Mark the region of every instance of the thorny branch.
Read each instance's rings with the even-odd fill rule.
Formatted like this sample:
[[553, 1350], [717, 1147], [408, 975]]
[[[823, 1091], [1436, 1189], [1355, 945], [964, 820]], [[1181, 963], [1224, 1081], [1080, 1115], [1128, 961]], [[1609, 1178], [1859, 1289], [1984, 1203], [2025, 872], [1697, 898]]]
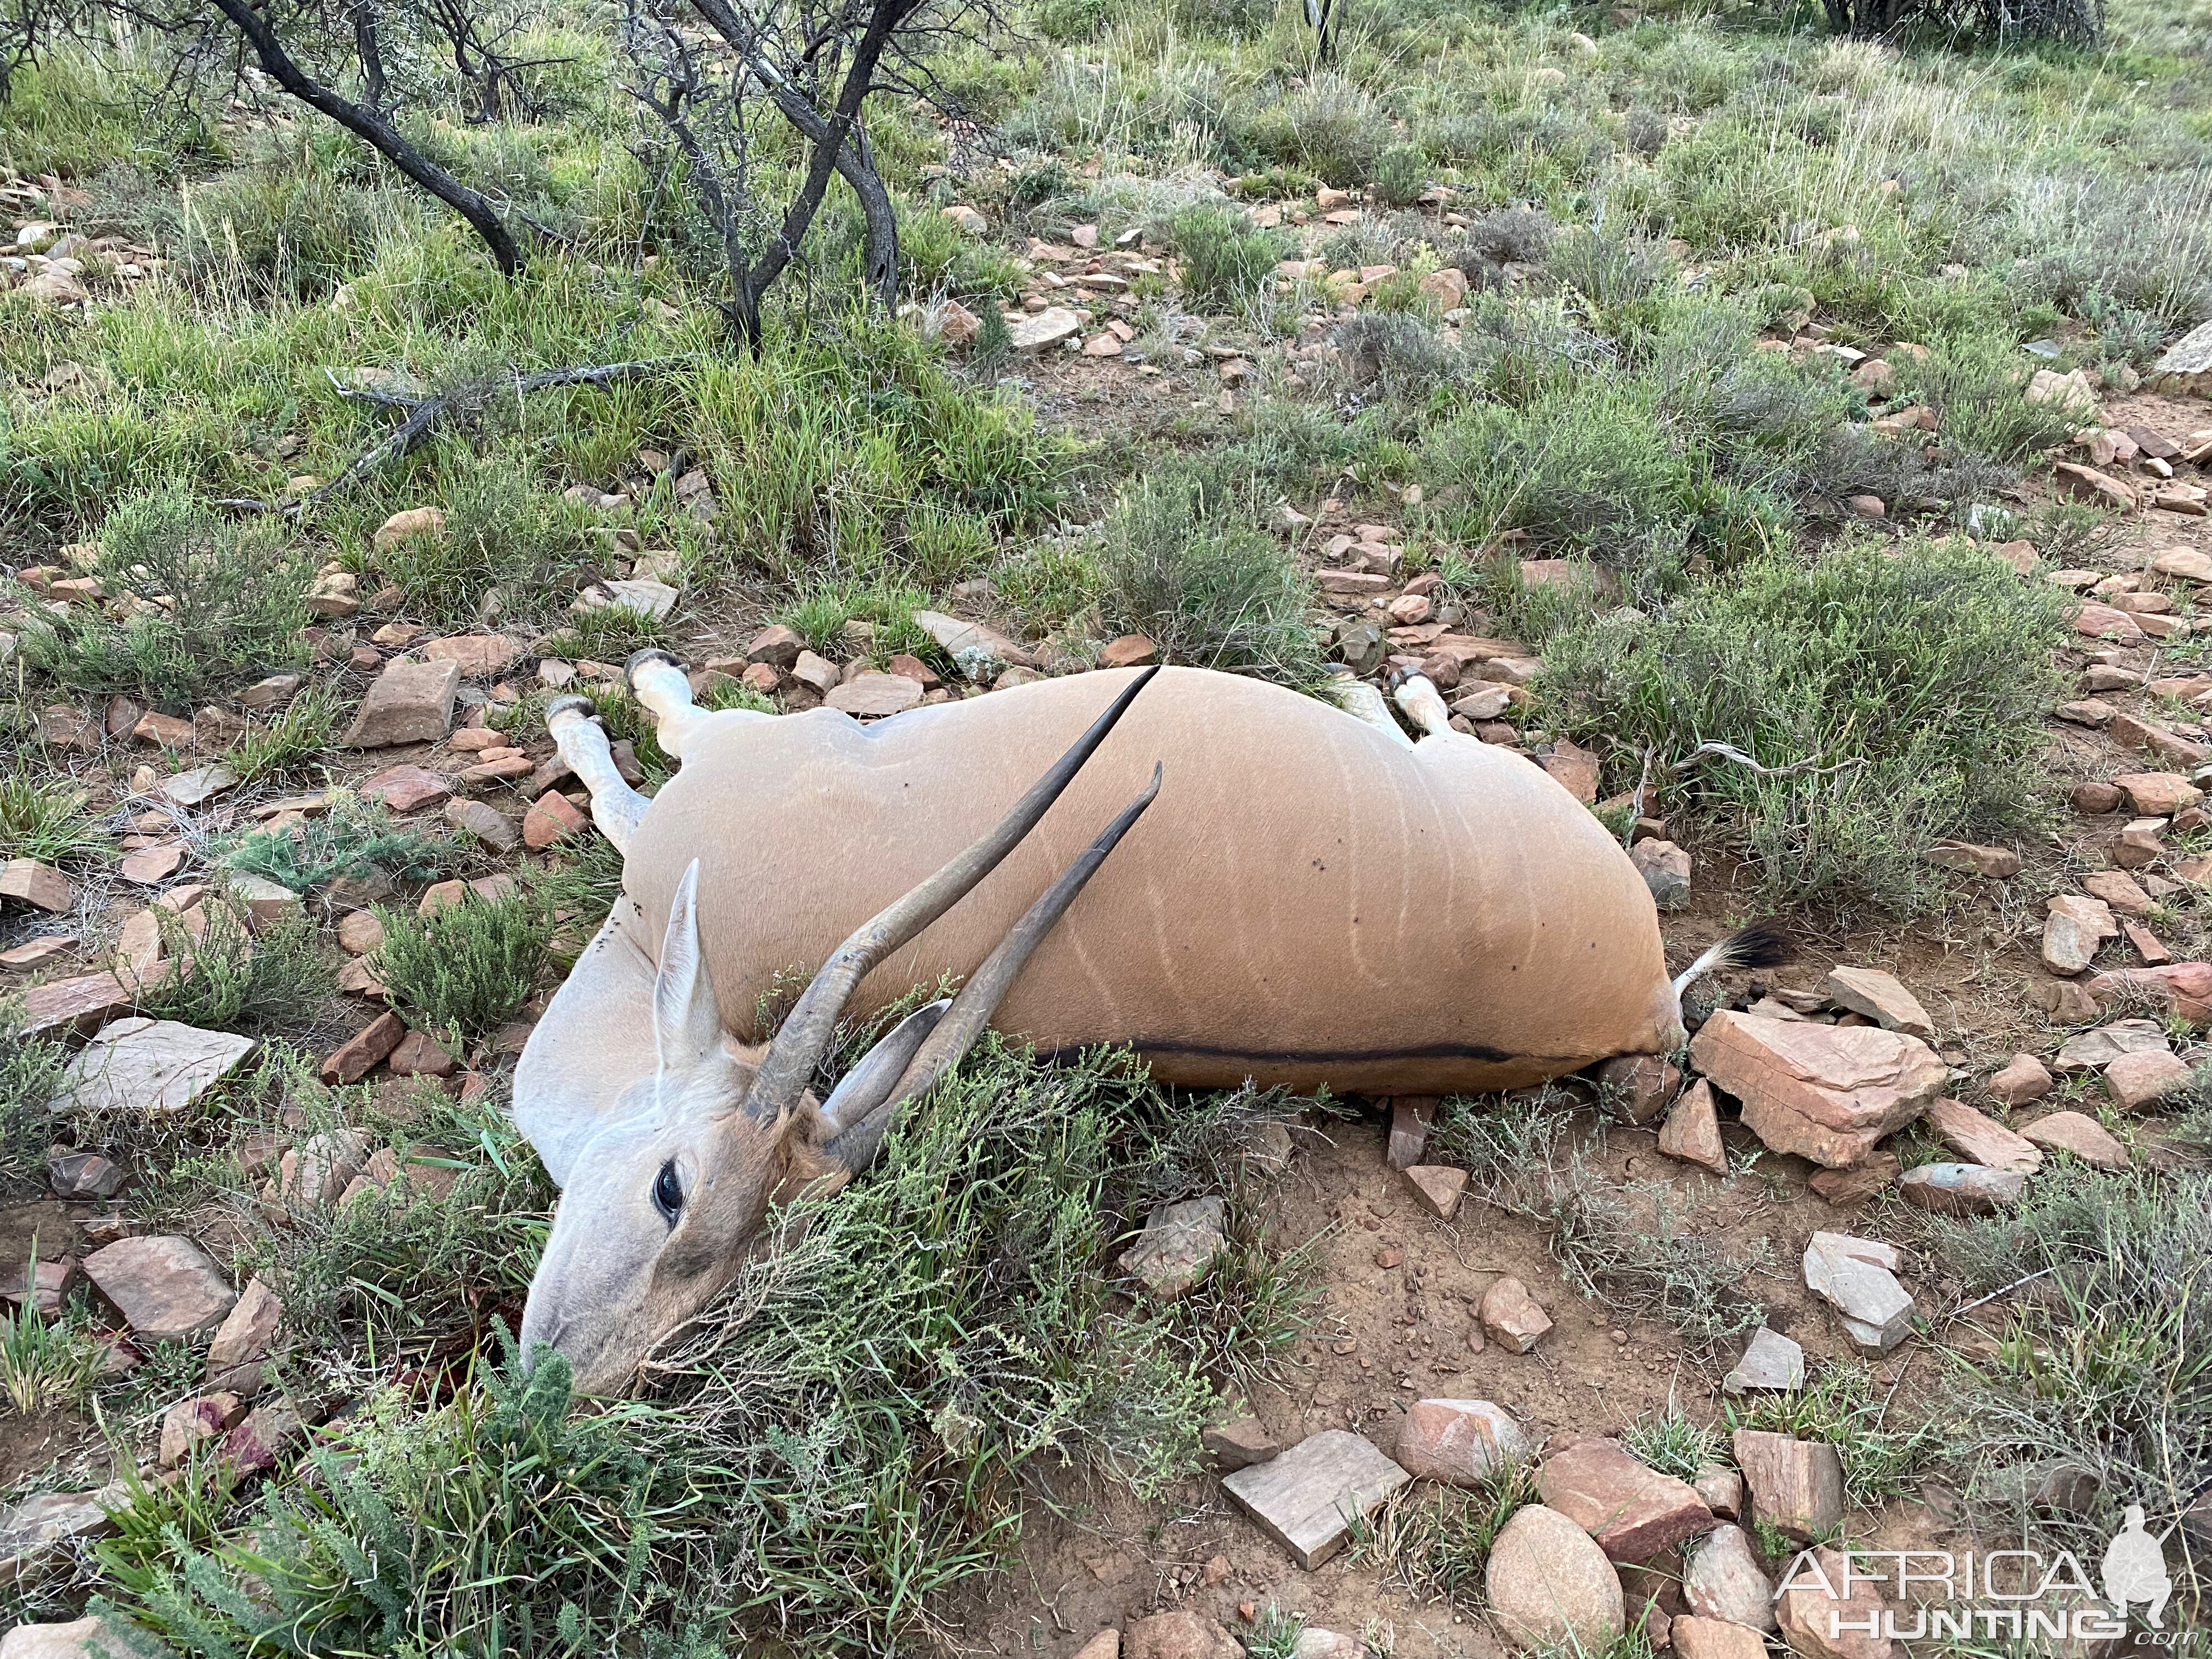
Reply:
[[[685, 164], [680, 180], [720, 240], [732, 290], [721, 307], [735, 337], [749, 346], [757, 343], [761, 298], [798, 257], [834, 175], [852, 188], [863, 212], [866, 291], [876, 304], [888, 310], [896, 301], [898, 232], [890, 194], [880, 174], [864, 119], [866, 98], [881, 91], [952, 107], [927, 70], [924, 54], [950, 39], [975, 39], [997, 19], [988, 0], [629, 0], [624, 45], [639, 72], [634, 94], [658, 118]], [[778, 215], [755, 200], [750, 152], [756, 112], [763, 103], [805, 141], [803, 172]]]
[[[407, 0], [390, 9], [377, 0], [0, 0], [0, 64], [28, 63], [62, 40], [92, 41], [124, 29], [165, 43], [168, 84], [154, 96], [203, 112], [219, 103], [223, 88], [275, 88], [343, 128], [469, 224], [505, 276], [519, 270], [523, 256], [504, 218], [508, 205], [465, 183], [401, 130], [398, 106], [408, 76], [395, 70], [390, 33], [413, 45], [441, 41], [477, 103], [471, 118], [497, 118], [510, 105], [527, 108], [518, 76], [538, 64], [507, 58], [501, 45], [513, 30], [484, 21], [483, 0]], [[357, 96], [340, 89], [356, 83]]]

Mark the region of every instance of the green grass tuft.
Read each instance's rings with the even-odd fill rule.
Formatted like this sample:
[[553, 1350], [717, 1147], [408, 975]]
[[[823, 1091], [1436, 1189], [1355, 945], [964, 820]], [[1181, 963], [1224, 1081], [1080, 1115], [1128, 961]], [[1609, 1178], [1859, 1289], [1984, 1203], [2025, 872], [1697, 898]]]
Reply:
[[111, 849], [95, 817], [87, 810], [87, 791], [65, 779], [40, 779], [19, 770], [0, 781], [0, 860], [30, 859], [53, 865], [86, 861], [107, 857]]
[[1195, 204], [1176, 211], [1170, 223], [1170, 235], [1182, 259], [1185, 297], [1192, 306], [1212, 310], [1235, 310], [1260, 293], [1284, 255], [1280, 239], [1255, 227], [1243, 210], [1219, 204]]
[[302, 771], [330, 748], [335, 730], [345, 709], [340, 696], [326, 684], [318, 684], [300, 690], [272, 720], [252, 728], [231, 746], [222, 760], [243, 785]]
[[66, 1314], [50, 1322], [27, 1300], [13, 1312], [0, 1310], [0, 1392], [16, 1413], [28, 1419], [58, 1407], [74, 1407], [89, 1393], [106, 1358], [106, 1349], [87, 1316]]
[[43, 1179], [46, 1149], [52, 1140], [53, 1123], [51, 1104], [67, 1065], [68, 1051], [60, 1042], [24, 1033], [20, 995], [0, 993], [0, 1177], [10, 1184]]

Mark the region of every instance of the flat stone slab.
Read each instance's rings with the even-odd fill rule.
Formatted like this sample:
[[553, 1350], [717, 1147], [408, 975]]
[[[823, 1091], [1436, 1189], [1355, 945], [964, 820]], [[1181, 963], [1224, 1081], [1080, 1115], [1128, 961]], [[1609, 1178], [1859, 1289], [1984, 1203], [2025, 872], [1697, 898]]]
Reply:
[[1845, 966], [1832, 969], [1826, 981], [1827, 994], [1838, 1006], [1874, 1019], [1884, 1029], [1904, 1031], [1929, 1041], [1936, 1035], [1931, 1019], [1916, 997], [1893, 975], [1882, 970]]
[[1723, 1381], [1723, 1392], [1736, 1396], [1753, 1390], [1793, 1391], [1802, 1387], [1806, 1377], [1805, 1354], [1800, 1343], [1764, 1326], [1754, 1330], [1741, 1358]]
[[1985, 1215], [2017, 1204], [2025, 1191], [2027, 1176], [1978, 1164], [1930, 1163], [1905, 1172], [1899, 1184], [1899, 1195], [1917, 1207], [1934, 1212], [1958, 1216]]
[[438, 741], [450, 730], [454, 702], [462, 674], [462, 664], [450, 659], [416, 663], [398, 659], [387, 665], [371, 686], [343, 744], [348, 748], [369, 748]]
[[1060, 342], [1080, 331], [1084, 322], [1083, 314], [1068, 307], [1053, 307], [1036, 313], [1009, 320], [1008, 342], [1015, 350], [1039, 350]]
[[920, 682], [902, 675], [866, 672], [834, 688], [824, 699], [830, 708], [859, 717], [883, 717], [901, 713], [920, 705], [926, 692]]
[[198, 806], [214, 796], [235, 787], [240, 780], [224, 764], [214, 762], [173, 775], [161, 785], [161, 793], [173, 804], [185, 807]]
[[650, 578], [611, 580], [604, 584], [611, 596], [610, 607], [627, 610], [650, 620], [665, 620], [672, 611], [679, 597], [679, 590], [667, 584]]
[[2212, 320], [2197, 326], [2163, 354], [2151, 370], [2153, 376], [2173, 376], [2189, 378], [2212, 374]]
[[2130, 1160], [2125, 1146], [2091, 1116], [2071, 1110], [2054, 1113], [2025, 1127], [2022, 1138], [2047, 1151], [2069, 1152], [2097, 1168], [2126, 1169]]
[[44, 1036], [88, 1029], [131, 1006], [131, 995], [113, 974], [101, 973], [49, 982], [23, 994], [21, 1003], [21, 1030], [25, 1036]]
[[217, 1329], [238, 1298], [218, 1266], [194, 1242], [179, 1236], [125, 1238], [94, 1252], [85, 1259], [84, 1270], [100, 1291], [120, 1310], [133, 1333], [154, 1341], [192, 1340]]
[[233, 1072], [258, 1048], [255, 1040], [235, 1034], [203, 1030], [177, 1022], [138, 1017], [114, 1021], [100, 1030], [72, 1060], [50, 1105], [55, 1112], [107, 1109], [161, 1118], [184, 1111]]
[[2168, 1040], [2163, 1026], [2157, 1021], [2134, 1018], [2073, 1034], [2065, 1040], [2055, 1060], [2055, 1069], [2062, 1074], [2102, 1069], [2125, 1054], [2169, 1052]]
[[1709, 1081], [1700, 1078], [1689, 1090], [1679, 1097], [1662, 1123], [1657, 1139], [1662, 1153], [1697, 1164], [1717, 1175], [1727, 1176], [1729, 1167], [1712, 1090]]
[[913, 621], [942, 648], [964, 666], [972, 659], [1023, 667], [1034, 667], [1036, 660], [1031, 653], [985, 624], [964, 621], [942, 613], [921, 610], [913, 613]]
[[1803, 1269], [1808, 1287], [1838, 1310], [1848, 1340], [1861, 1354], [1888, 1352], [1909, 1336], [1915, 1301], [1894, 1275], [1903, 1261], [1894, 1247], [1833, 1232], [1814, 1232], [1803, 1257]]
[[1844, 1487], [1839, 1455], [1833, 1445], [1771, 1432], [1739, 1429], [1732, 1437], [1732, 1449], [1749, 1489], [1752, 1521], [1766, 1522], [1798, 1542], [1832, 1534], [1844, 1520]]
[[2024, 1176], [2040, 1168], [2043, 1154], [2033, 1143], [1965, 1103], [1948, 1098], [1936, 1101], [1929, 1109], [1929, 1121], [1941, 1139], [1966, 1161]]
[[1683, 1575], [1683, 1596], [1694, 1615], [1762, 1631], [1771, 1629], [1775, 1622], [1772, 1585], [1759, 1567], [1746, 1532], [1737, 1526], [1716, 1528], [1700, 1544]]
[[1343, 1431], [1323, 1431], [1270, 1462], [1252, 1466], [1224, 1478], [1222, 1484], [1228, 1495], [1306, 1570], [1316, 1568], [1340, 1551], [1348, 1540], [1351, 1521], [1409, 1483], [1413, 1477], [1362, 1437]]
[[1421, 1204], [1439, 1218], [1449, 1222], [1453, 1217], [1466, 1190], [1469, 1178], [1468, 1171], [1450, 1166], [1416, 1164], [1403, 1171]]
[[2109, 1094], [2122, 1109], [2131, 1110], [2142, 1109], [2172, 1093], [2189, 1088], [2193, 1075], [2190, 1066], [2177, 1056], [2161, 1050], [2121, 1055], [2105, 1068], [2104, 1079]]
[[1721, 1011], [1705, 1021], [1691, 1046], [1692, 1060], [1714, 1085], [1741, 1100], [1743, 1121], [1771, 1150], [1804, 1156], [1829, 1168], [1845, 1168], [1863, 1159], [1880, 1139], [1917, 1120], [1943, 1090], [1948, 1070], [1932, 1048], [1912, 1035], [1872, 1027], [1830, 1027]]
[[4, 1659], [173, 1659], [173, 1652], [141, 1631], [96, 1615], [66, 1623], [18, 1625], [4, 1639]]
[[[109, 1511], [129, 1502], [128, 1492], [120, 1481], [94, 1492], [53, 1492], [33, 1495], [0, 1513], [0, 1584], [12, 1584], [41, 1577], [67, 1559], [71, 1545], [107, 1535], [116, 1529]], [[12, 1658], [21, 1645], [12, 1630], [5, 1639], [4, 1651]]]

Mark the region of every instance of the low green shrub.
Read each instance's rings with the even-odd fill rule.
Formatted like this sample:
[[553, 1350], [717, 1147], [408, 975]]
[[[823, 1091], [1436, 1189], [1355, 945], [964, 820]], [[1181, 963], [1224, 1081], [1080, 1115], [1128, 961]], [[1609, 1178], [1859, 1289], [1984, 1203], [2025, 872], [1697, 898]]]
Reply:
[[[1923, 854], [1938, 839], [2004, 840], [2033, 825], [2042, 807], [2025, 780], [2045, 740], [2044, 714], [2059, 687], [2051, 654], [2064, 635], [2063, 597], [1976, 549], [1907, 543], [1893, 549], [1852, 544], [1810, 559], [1784, 550], [1752, 561], [1733, 579], [1696, 589], [1652, 616], [1590, 618], [1552, 637], [1537, 690], [1540, 719], [1600, 745], [1610, 784], [1633, 786], [1650, 753], [1662, 800], [1716, 830], [1749, 860], [1765, 902], [1912, 912], [1941, 889]], [[1708, 749], [1715, 742], [1732, 745], [1765, 770]]]
[[[2142, 1503], [2153, 1536], [2165, 1534], [2212, 1478], [2212, 1301], [2202, 1265], [2212, 1243], [2212, 1176], [2203, 1168], [2102, 1172], [2076, 1164], [2033, 1188], [2022, 1203], [2002, 1214], [1971, 1221], [1930, 1218], [1934, 1249], [1955, 1265], [1968, 1298], [2008, 1291], [2033, 1275], [2031, 1289], [2000, 1303], [1995, 1352], [1953, 1364], [1942, 1395], [1947, 1417], [1940, 1446], [1976, 1511], [1992, 1525], [2093, 1558], [2119, 1525], [2124, 1505]], [[2178, 1572], [2169, 1627], [2195, 1628], [2206, 1611], [2203, 1575]], [[2083, 1483], [2087, 1498], [2051, 1505], [2035, 1495], [2054, 1471]]]
[[489, 1030], [511, 1017], [530, 996], [549, 961], [553, 919], [535, 894], [523, 890], [490, 899], [471, 890], [460, 898], [435, 908], [426, 916], [415, 908], [374, 907], [384, 929], [383, 940], [369, 957], [377, 978], [391, 990], [393, 999], [428, 1027], [449, 1036], [472, 1036]]
[[88, 1315], [81, 1308], [49, 1321], [28, 1300], [12, 1310], [0, 1311], [0, 1394], [19, 1415], [30, 1419], [58, 1407], [75, 1407], [90, 1390], [107, 1357], [108, 1345], [101, 1340]]
[[1097, 558], [1101, 610], [1110, 629], [1146, 634], [1168, 659], [1256, 676], [1304, 688], [1318, 684], [1324, 667], [1305, 614], [1310, 589], [1304, 573], [1269, 535], [1252, 526], [1252, 505], [1208, 473], [1185, 468], [1134, 485], [1109, 515]]
[[1817, 1363], [1806, 1389], [1790, 1394], [1761, 1394], [1725, 1407], [1725, 1426], [1782, 1433], [1835, 1445], [1842, 1464], [1846, 1497], [1853, 1505], [1877, 1510], [1891, 1500], [1911, 1497], [1952, 1442], [1942, 1424], [1930, 1419], [1919, 1401], [1902, 1402], [1894, 1386], [1885, 1388], [1865, 1363], [1845, 1359]]
[[208, 1658], [240, 1653], [592, 1653], [665, 1618], [673, 1590], [707, 1559], [718, 1524], [712, 1473], [690, 1468], [682, 1425], [641, 1402], [571, 1415], [568, 1365], [554, 1356], [523, 1382], [486, 1365], [478, 1383], [446, 1409], [420, 1414], [398, 1389], [372, 1397], [339, 1439], [309, 1454], [310, 1479], [270, 1486], [249, 1528], [204, 1547], [130, 1548], [127, 1538], [98, 1547], [110, 1591], [125, 1611], [180, 1652]]
[[1504, 1464], [1480, 1485], [1469, 1488], [1408, 1486], [1352, 1522], [1354, 1559], [1376, 1568], [1385, 1586], [1401, 1590], [1419, 1601], [1437, 1601], [1472, 1613], [1486, 1606], [1485, 1571], [1495, 1540], [1516, 1510], [1540, 1499], [1533, 1461]]
[[[387, 1144], [404, 1158], [401, 1179], [340, 1204], [295, 1207], [279, 1222], [257, 1227], [238, 1247], [240, 1267], [285, 1285], [287, 1322], [303, 1338], [336, 1353], [374, 1350], [380, 1345], [451, 1343], [476, 1337], [480, 1307], [519, 1308], [541, 1253], [553, 1203], [553, 1189], [533, 1153], [493, 1097], [459, 1103], [434, 1086], [417, 1086], [398, 1110], [404, 1124], [372, 1113], [361, 1119], [369, 1145]], [[339, 1104], [294, 1078], [290, 1083], [295, 1107], [305, 1100], [317, 1125], [341, 1123]]]
[[162, 948], [163, 964], [134, 987], [135, 1005], [143, 1013], [203, 1028], [259, 1033], [311, 1024], [322, 1001], [334, 988], [334, 977], [313, 923], [301, 915], [254, 929], [241, 912], [226, 902], [211, 898], [198, 907], [202, 920], [195, 933], [179, 917], [163, 908], [154, 910]]
[[2071, 418], [2062, 406], [2029, 403], [2021, 394], [2030, 377], [2018, 354], [1993, 341], [1966, 340], [1939, 344], [1923, 362], [1908, 360], [1899, 369], [1899, 391], [1935, 410], [1941, 441], [1946, 449], [1984, 456], [1999, 462], [2017, 462], [2047, 447], [2067, 443], [2082, 418], [2079, 410]]
[[1335, 185], [1357, 188], [1371, 178], [1376, 157], [1395, 140], [1392, 127], [1371, 95], [1351, 79], [1332, 70], [1308, 76], [1304, 83], [1285, 95], [1273, 89], [1243, 123], [1242, 141], [1270, 162], [1304, 169]]
[[283, 832], [249, 831], [223, 846], [221, 860], [231, 868], [275, 881], [302, 895], [308, 894], [343, 876], [366, 880], [379, 874], [394, 880], [424, 880], [450, 869], [453, 849], [448, 842], [430, 840], [412, 826], [396, 824], [381, 806], [349, 795], [340, 797], [328, 811]]
[[73, 605], [63, 613], [33, 612], [21, 635], [20, 653], [28, 669], [64, 691], [81, 696], [126, 692], [172, 709], [186, 709], [242, 682], [278, 669], [304, 666], [307, 655], [306, 596], [313, 572], [280, 524], [268, 518], [232, 519], [180, 488], [138, 495], [118, 506], [102, 524], [96, 572], [109, 595], [136, 601], [130, 617], [118, 622], [105, 609]]
[[1243, 210], [1216, 203], [1197, 203], [1178, 210], [1170, 222], [1170, 234], [1181, 258], [1186, 301], [1194, 308], [1232, 312], [1262, 290], [1282, 256], [1280, 238], [1255, 227]]
[[1415, 204], [1430, 184], [1429, 156], [1420, 147], [1408, 144], [1396, 144], [1387, 148], [1377, 156], [1371, 184], [1381, 199], [1391, 207], [1402, 208]]

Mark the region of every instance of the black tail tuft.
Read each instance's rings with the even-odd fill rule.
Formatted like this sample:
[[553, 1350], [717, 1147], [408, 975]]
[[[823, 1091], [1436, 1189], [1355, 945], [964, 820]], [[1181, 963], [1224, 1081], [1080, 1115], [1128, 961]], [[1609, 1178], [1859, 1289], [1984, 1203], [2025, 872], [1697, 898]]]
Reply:
[[1737, 969], [1779, 967], [1796, 959], [1796, 945], [1774, 921], [1763, 919], [1747, 926], [1726, 940], [1724, 962], [1727, 968]]

